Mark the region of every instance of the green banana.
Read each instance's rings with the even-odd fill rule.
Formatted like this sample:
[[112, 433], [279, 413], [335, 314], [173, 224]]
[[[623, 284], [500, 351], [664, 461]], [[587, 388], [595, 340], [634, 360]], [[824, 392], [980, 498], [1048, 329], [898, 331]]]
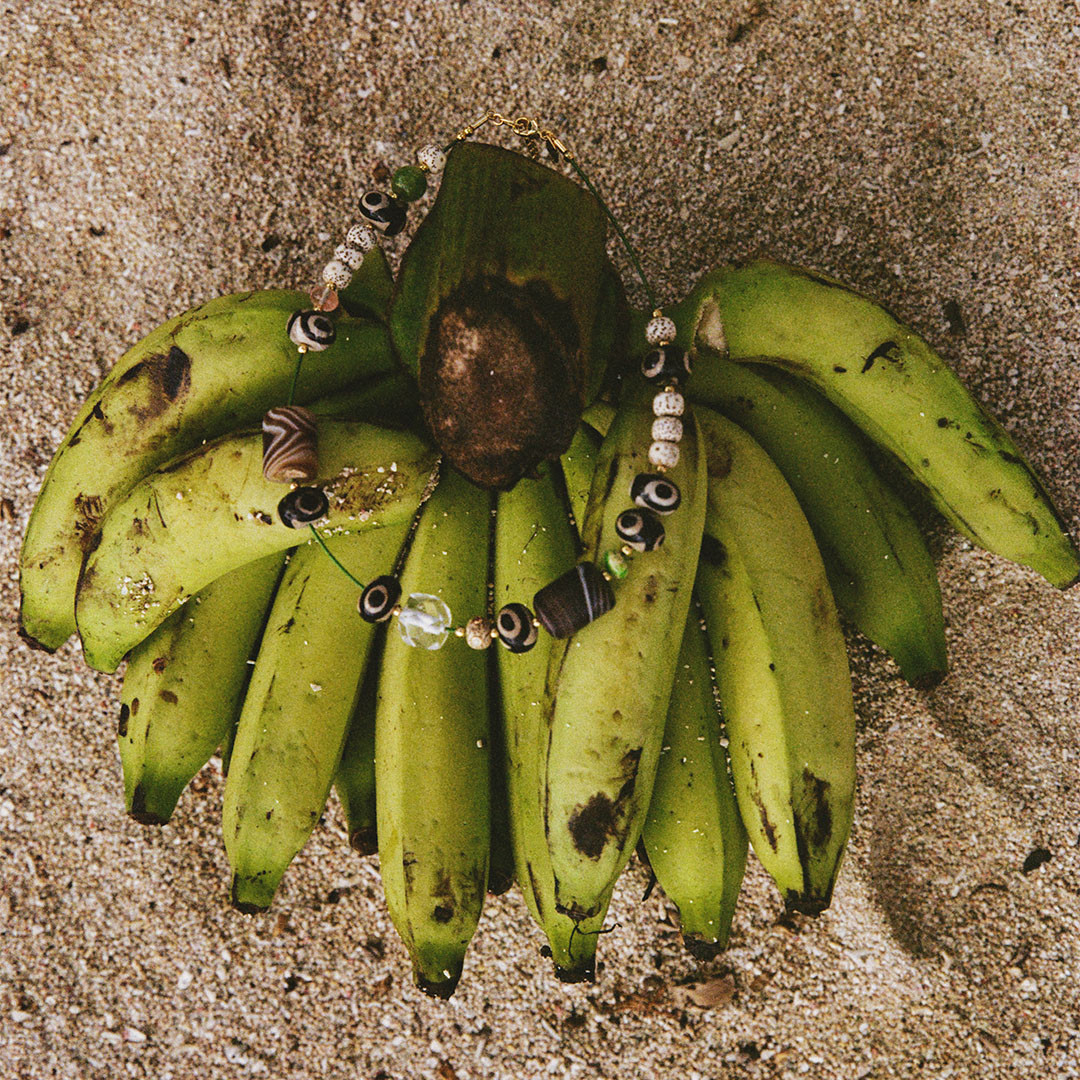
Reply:
[[875, 302], [825, 277], [761, 259], [739, 268], [720, 269], [706, 276], [673, 314], [679, 326], [693, 328], [696, 342], [724, 352], [734, 361], [754, 360], [779, 366], [813, 383], [873, 440], [895, 454], [927, 489], [934, 502], [952, 524], [981, 547], [1035, 570], [1057, 587], [1066, 588], [1080, 579], [1080, 556], [1045, 489], [1004, 429], [971, 397], [945, 362], [930, 346]]
[[694, 399], [709, 404], [740, 425], [769, 454], [794, 492], [817, 540], [837, 607], [861, 632], [889, 652], [911, 684], [927, 689], [941, 681], [947, 668], [942, 601], [935, 566], [912, 514], [875, 469], [856, 429], [839, 410], [801, 381], [779, 370], [731, 362], [702, 346], [693, 382]]
[[[417, 985], [432, 996], [450, 997], [460, 977], [466, 950], [478, 922], [486, 891], [490, 841], [489, 759], [490, 745], [486, 656], [453, 639], [435, 652], [408, 644], [401, 635], [401, 617], [388, 633], [380, 676], [376, 717], [376, 808], [380, 866], [389, 913], [409, 953]], [[412, 594], [436, 595], [462, 623], [485, 611], [491, 496], [447, 469], [423, 510], [401, 578], [403, 607]]]
[[[275, 596], [239, 719], [224, 794], [222, 824], [226, 850], [233, 870], [231, 900], [240, 911], [266, 910], [287, 867], [306, 842], [322, 812], [336, 774], [376, 627], [359, 616], [356, 603], [360, 592], [314, 541], [294, 552]], [[390, 571], [408, 531], [408, 523], [335, 539], [333, 554], [364, 582]]]
[[[552, 649], [545, 695], [546, 725], [542, 798], [558, 908], [576, 921], [596, 916], [619, 873], [635, 849], [649, 803], [680, 642], [670, 629], [685, 622], [704, 523], [705, 455], [693, 414], [687, 413], [680, 461], [670, 475], [683, 493], [679, 510], [665, 519], [667, 538], [661, 547], [631, 560], [626, 578], [618, 583], [615, 608]], [[631, 483], [638, 474], [653, 472], [649, 459], [653, 388], [635, 379], [600, 449], [583, 530], [586, 558], [600, 560], [607, 549], [619, 546], [614, 521], [630, 504]]]
[[375, 807], [375, 718], [378, 678], [384, 641], [383, 635], [377, 635], [371, 649], [357, 704], [351, 718], [334, 785], [346, 819], [351, 847], [365, 857], [378, 851]]
[[[144, 478], [103, 520], [96, 548], [87, 554], [78, 586], [77, 619], [87, 663], [101, 671], [113, 671], [127, 652], [157, 627], [173, 610], [218, 577], [241, 564], [296, 545], [302, 534], [280, 522], [276, 508], [289, 487], [263, 478], [261, 434], [227, 436], [206, 445]], [[428, 483], [435, 456], [416, 436], [353, 422], [322, 421], [319, 426], [319, 477], [331, 505], [318, 527], [333, 534], [354, 532], [407, 520], [414, 513]]]
[[229, 734], [239, 712], [250, 671], [247, 662], [256, 649], [286, 556], [277, 552], [236, 569], [207, 586], [185, 606], [174, 613], [132, 651], [124, 676], [119, 725], [119, 742], [127, 811], [141, 823], [162, 824], [168, 821], [183, 790]]
[[708, 510], [696, 584], [705, 616], [729, 743], [729, 756], [740, 812], [755, 851], [792, 909], [814, 915], [828, 906], [852, 819], [855, 778], [855, 722], [845, 644], [823, 566], [812, 532], [791, 490], [765, 452], [736, 425], [703, 406], [697, 412], [709, 454]]
[[[214, 300], [165, 323], [126, 353], [87, 401], [50, 464], [29, 521], [21, 555], [21, 626], [24, 636], [51, 651], [59, 647], [75, 629], [74, 609], [77, 580], [84, 554], [93, 547], [102, 516], [148, 473], [203, 441], [258, 421], [267, 408], [285, 401], [297, 366], [298, 351], [286, 331], [291, 314], [311, 306], [309, 298], [301, 292], [265, 291], [238, 294]], [[336, 340], [326, 350], [307, 353], [296, 385], [296, 401], [301, 404], [392, 368], [394, 362], [386, 329], [378, 323], [341, 316], [336, 321]]]
[[[579, 425], [566, 451], [560, 459], [567, 498], [576, 525], [580, 529], [583, 525], [596, 462], [602, 439], [591, 426], [583, 423]], [[547, 582], [539, 582], [537, 588], [541, 587]]]
[[688, 613], [667, 719], [660, 761], [642, 836], [650, 866], [661, 888], [678, 908], [683, 944], [699, 960], [711, 959], [726, 946], [744, 871], [747, 851], [747, 834], [739, 815], [729, 776], [726, 750], [721, 741], [720, 718], [714, 693], [708, 643], [697, 605], [692, 604]]
[[[554, 878], [548, 851], [540, 799], [542, 739], [545, 727], [543, 700], [549, 658], [556, 640], [542, 632], [531, 652], [516, 653], [500, 648], [497, 653], [506, 780], [515, 874], [530, 913], [547, 936], [557, 976], [568, 983], [595, 978], [595, 950], [611, 891], [606, 894], [597, 915], [580, 926], [556, 910]], [[546, 464], [538, 479], [524, 479], [498, 496], [495, 539], [494, 592], [496, 609], [509, 602], [528, 602], [538, 590], [574, 566], [578, 542], [566, 515], [553, 465]], [[565, 456], [580, 460], [574, 442]], [[595, 453], [590, 450], [589, 478]]]

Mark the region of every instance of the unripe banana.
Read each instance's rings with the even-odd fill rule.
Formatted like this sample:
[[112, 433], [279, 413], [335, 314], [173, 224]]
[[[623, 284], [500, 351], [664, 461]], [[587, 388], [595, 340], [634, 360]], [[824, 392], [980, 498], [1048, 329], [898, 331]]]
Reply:
[[[230, 435], [206, 445], [146, 477], [108, 514], [100, 529], [98, 546], [87, 555], [79, 581], [77, 616], [86, 662], [99, 670], [114, 671], [123, 656], [181, 604], [227, 571], [268, 554], [283, 551], [311, 534], [283, 525], [276, 508], [289, 487], [266, 480], [262, 472], [262, 436]], [[416, 436], [353, 422], [323, 421], [319, 426], [319, 486], [329, 498], [329, 513], [315, 524], [328, 537], [410, 520], [428, 483], [435, 456]]]
[[378, 679], [384, 641], [383, 630], [372, 645], [358, 700], [351, 719], [334, 783], [346, 820], [351, 847], [363, 856], [373, 855], [378, 851], [375, 800], [375, 719]]
[[[549, 658], [556, 640], [542, 632], [532, 650], [516, 654], [500, 647], [497, 651], [506, 784], [516, 878], [530, 913], [546, 934], [558, 978], [571, 983], [595, 977], [595, 952], [610, 892], [597, 915], [579, 927], [556, 909], [555, 886], [541, 808], [542, 750], [545, 734], [544, 694]], [[545, 465], [538, 479], [524, 479], [498, 496], [494, 564], [495, 608], [514, 601], [528, 604], [537, 591], [573, 567], [578, 542], [565, 513], [553, 466]], [[581, 427], [562, 463], [572, 495], [576, 487], [566, 463], [588, 461], [589, 480], [595, 455], [590, 446], [591, 437]]]
[[[625, 579], [617, 583], [615, 608], [552, 649], [545, 699], [547, 730], [542, 798], [558, 908], [576, 921], [596, 917], [638, 840], [651, 794], [680, 642], [670, 628], [683, 625], [688, 610], [704, 521], [705, 457], [693, 413], [687, 413], [679, 463], [669, 474], [683, 495], [680, 509], [663, 519], [667, 538], [660, 547], [631, 559]], [[633, 508], [629, 491], [637, 475], [655, 472], [648, 459], [651, 437], [653, 388], [634, 379], [600, 450], [583, 530], [586, 557], [597, 561], [620, 544], [614, 523], [624, 510]]]
[[1080, 579], [1080, 556], [1045, 489], [1004, 429], [971, 397], [945, 362], [929, 345], [875, 302], [823, 276], [761, 259], [742, 267], [718, 270], [706, 276], [675, 313], [680, 325], [696, 327], [696, 341], [726, 353], [733, 360], [772, 363], [813, 383], [873, 440], [896, 455], [926, 488], [937, 507], [957, 529], [984, 548], [1035, 570], [1062, 589]]
[[[560, 460], [569, 507], [578, 528], [583, 527], [593, 476], [602, 438], [591, 426], [582, 423], [578, 427], [566, 452], [561, 456]], [[543, 587], [546, 581], [538, 583], [537, 588]]]
[[[435, 651], [409, 645], [402, 636], [400, 622], [388, 631], [381, 669], [376, 717], [376, 805], [380, 866], [389, 913], [411, 957], [416, 985], [433, 996], [450, 997], [460, 977], [466, 950], [478, 922], [486, 892], [490, 839], [490, 728], [488, 711], [487, 656], [452, 638]], [[401, 579], [403, 606], [411, 594], [435, 595], [448, 605], [456, 625], [485, 612], [491, 496], [448, 469], [423, 509]]]
[[[353, 717], [376, 625], [362, 619], [356, 608], [360, 591], [314, 541], [294, 552], [274, 599], [238, 723], [224, 795], [222, 825], [226, 849], [233, 871], [231, 898], [235, 907], [248, 912], [267, 909], [286, 868], [306, 842], [324, 808], [341, 757], [349, 721]], [[391, 571], [407, 532], [408, 522], [396, 526], [333, 539], [331, 549], [338, 560], [364, 583]]]
[[941, 595], [935, 567], [914, 517], [873, 466], [860, 434], [841, 412], [803, 382], [779, 370], [731, 362], [702, 347], [692, 383], [695, 399], [713, 406], [748, 432], [773, 460], [796, 495], [816, 538], [838, 608], [861, 632], [892, 654], [908, 682], [926, 689], [940, 682], [947, 668]]
[[125, 673], [121, 700], [119, 742], [127, 811], [138, 821], [149, 824], [167, 823], [184, 788], [230, 734], [239, 713], [251, 670], [248, 662], [257, 648], [286, 556], [277, 552], [235, 570], [213, 582], [172, 615], [132, 651]]
[[789, 908], [814, 915], [828, 906], [851, 824], [855, 781], [855, 722], [845, 644], [823, 566], [812, 533], [792, 491], [763, 450], [738, 426], [703, 406], [696, 409], [709, 457], [708, 510], [696, 585], [705, 616], [729, 743], [729, 756], [740, 812], [754, 850], [777, 884]]
[[713, 686], [708, 642], [697, 605], [692, 604], [688, 614], [667, 719], [660, 761], [642, 837], [650, 865], [659, 885], [677, 907], [684, 945], [699, 960], [711, 959], [726, 946], [745, 866], [748, 839], [738, 811], [728, 769], [727, 754], [721, 740], [721, 725]]
[[[286, 401], [299, 357], [286, 329], [291, 314], [311, 306], [309, 298], [300, 292], [263, 291], [219, 298], [168, 321], [127, 352], [84, 406], [51, 462], [29, 521], [21, 555], [21, 625], [24, 636], [52, 651], [73, 633], [76, 585], [84, 554], [93, 547], [102, 518], [139, 480], [177, 455], [233, 429], [254, 424], [268, 408]], [[335, 320], [336, 338], [326, 350], [308, 352], [296, 386], [296, 402], [305, 403], [392, 368], [393, 360], [386, 329], [377, 323], [341, 316]]]

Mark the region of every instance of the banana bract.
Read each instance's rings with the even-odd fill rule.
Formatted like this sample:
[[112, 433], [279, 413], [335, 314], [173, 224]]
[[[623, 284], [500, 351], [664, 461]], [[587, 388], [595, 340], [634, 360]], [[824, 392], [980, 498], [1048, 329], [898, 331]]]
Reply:
[[922, 339], [876, 303], [830, 279], [765, 260], [708, 274], [673, 314], [681, 326], [692, 327], [696, 341], [726, 353], [733, 360], [775, 364], [813, 383], [873, 440], [893, 453], [926, 488], [938, 508], [957, 529], [987, 550], [1034, 569], [1056, 586], [1066, 588], [1080, 577], [1080, 557], [1044, 487], [1009, 436], [970, 395], [941, 357]]
[[[87, 663], [99, 670], [113, 671], [126, 653], [156, 628], [177, 607], [214, 580], [235, 567], [293, 546], [306, 535], [281, 523], [276, 511], [287, 486], [263, 478], [261, 434], [227, 436], [207, 445], [145, 478], [111, 511], [102, 524], [96, 548], [87, 555], [78, 584], [77, 621]], [[435, 462], [435, 454], [413, 435], [350, 422], [323, 421], [319, 430], [320, 485], [329, 497], [330, 511], [317, 525], [324, 534], [349, 533], [408, 520], [419, 504]]]
[[[222, 297], [169, 321], [131, 349], [88, 400], [52, 460], [28, 523], [20, 563], [21, 625], [24, 636], [52, 651], [61, 645], [75, 629], [75, 591], [84, 554], [94, 546], [101, 520], [115, 502], [151, 471], [205, 440], [257, 422], [268, 408], [287, 399], [298, 353], [286, 330], [290, 315], [311, 306], [309, 298], [301, 292], [265, 291]], [[379, 324], [343, 316], [336, 321], [336, 339], [329, 349], [307, 353], [297, 385], [296, 402], [304, 403], [352, 384], [360, 377], [390, 370], [393, 363], [387, 331]]]

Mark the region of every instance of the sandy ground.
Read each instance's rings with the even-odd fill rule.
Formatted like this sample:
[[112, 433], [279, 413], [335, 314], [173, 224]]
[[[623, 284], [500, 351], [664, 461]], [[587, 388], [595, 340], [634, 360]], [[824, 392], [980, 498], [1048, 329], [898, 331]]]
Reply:
[[[0, 1072], [9, 1077], [345, 1077], [378, 1078], [677, 1077], [1063, 1077], [1080, 1075], [1080, 728], [1080, 600], [972, 547], [928, 516], [945, 598], [953, 671], [934, 693], [907, 689], [886, 656], [852, 634], [861, 786], [852, 845], [831, 910], [816, 921], [787, 921], [764, 873], [752, 866], [728, 954], [701, 969], [682, 951], [664, 898], [641, 903], [645, 873], [634, 867], [618, 890], [598, 984], [571, 988], [554, 981], [519, 898], [489, 904], [455, 999], [442, 1005], [417, 993], [383, 907], [376, 870], [348, 852], [336, 809], [292, 869], [273, 913], [251, 919], [230, 910], [218, 823], [221, 771], [209, 765], [166, 828], [152, 832], [125, 818], [113, 728], [119, 680], [90, 673], [73, 642], [51, 657], [29, 652], [16, 638], [18, 544], [46, 465], [81, 400], [124, 348], [164, 319], [220, 292], [307, 284], [375, 172], [491, 107], [547, 117], [590, 164], [666, 299], [677, 299], [708, 266], [759, 251], [819, 269], [876, 294], [938, 346], [1041, 470], [1075, 532], [1080, 512], [1080, 97], [1080, 6], [959, 0], [732, 3], [297, 3], [4, 3], [0, 17], [0, 497], [0, 652]], [[707, 1009], [693, 1002], [685, 983], [730, 976], [731, 1000]], [[1042, 847], [1050, 860], [1024, 873], [1025, 859]]]

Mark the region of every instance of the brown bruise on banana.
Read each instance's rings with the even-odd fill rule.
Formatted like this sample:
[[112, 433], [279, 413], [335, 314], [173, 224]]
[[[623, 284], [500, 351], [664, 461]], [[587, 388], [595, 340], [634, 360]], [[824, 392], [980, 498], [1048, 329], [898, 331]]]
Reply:
[[[632, 814], [638, 767], [643, 748], [639, 746], [629, 749], [620, 760], [618, 780], [622, 781], [614, 800], [604, 791], [596, 792], [584, 804], [580, 804], [569, 814], [568, 827], [574, 847], [589, 859], [598, 860], [604, 852], [609, 840], [622, 832], [622, 824]], [[617, 710], [612, 715], [612, 724], [617, 731], [623, 718]], [[625, 841], [625, 835], [619, 845], [620, 851]]]
[[425, 350], [420, 361], [419, 386], [421, 409], [434, 439], [452, 464], [478, 486], [504, 491], [546, 459], [556, 459], [568, 449], [584, 405], [580, 373], [583, 367], [581, 347], [569, 303], [557, 299], [545, 283], [534, 281], [520, 287], [495, 277], [482, 277], [460, 286], [441, 303], [430, 324]]

